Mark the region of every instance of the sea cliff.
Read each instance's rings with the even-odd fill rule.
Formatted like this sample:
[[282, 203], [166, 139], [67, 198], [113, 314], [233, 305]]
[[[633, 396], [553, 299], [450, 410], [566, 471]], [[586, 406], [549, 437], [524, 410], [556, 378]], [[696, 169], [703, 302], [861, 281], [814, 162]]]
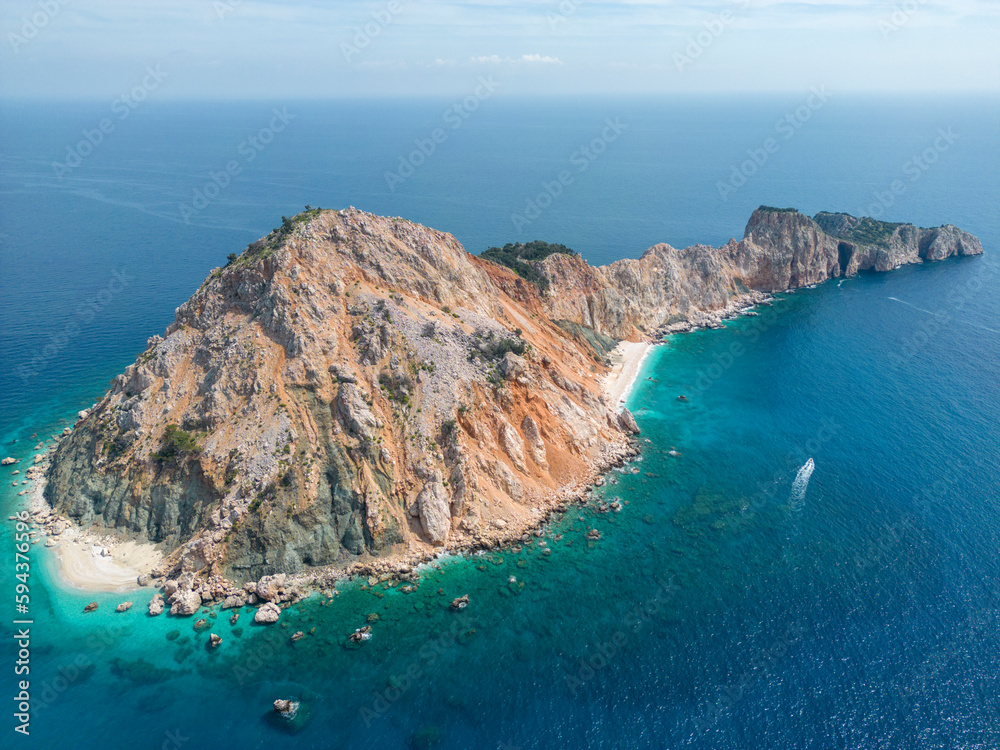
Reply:
[[184, 583], [168, 594], [184, 614], [193, 589], [204, 600], [254, 596], [257, 587], [234, 588], [232, 582], [313, 571], [400, 570], [443, 549], [487, 547], [517, 538], [581, 492], [597, 475], [634, 454], [635, 421], [602, 392], [599, 379], [607, 372], [606, 352], [619, 340], [655, 340], [660, 332], [710, 324], [774, 293], [868, 270], [887, 271], [904, 264], [982, 253], [978, 239], [949, 225], [930, 230], [823, 212], [812, 219], [792, 210], [761, 207], [750, 218], [743, 239], [719, 247], [655, 245], [638, 258], [595, 268], [576, 254], [554, 253], [531, 263], [546, 284], [533, 283], [508, 268], [468, 254], [452, 236], [397, 218], [380, 217], [357, 210], [306, 210], [210, 274], [161, 336], [151, 336], [146, 349], [61, 441], [46, 471], [46, 496], [54, 510], [80, 525], [159, 544], [167, 558], [155, 575]]

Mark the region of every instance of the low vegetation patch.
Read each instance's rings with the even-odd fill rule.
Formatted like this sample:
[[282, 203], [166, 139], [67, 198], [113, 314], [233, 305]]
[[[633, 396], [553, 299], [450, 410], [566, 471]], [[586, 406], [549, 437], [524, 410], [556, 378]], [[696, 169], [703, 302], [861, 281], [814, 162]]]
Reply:
[[190, 454], [196, 453], [200, 450], [196, 436], [179, 428], [174, 424], [169, 424], [165, 427], [163, 442], [158, 452], [153, 454], [153, 458], [161, 462], [178, 459]]
[[557, 253], [572, 255], [576, 255], [575, 251], [561, 244], [554, 244], [536, 240], [528, 243], [508, 243], [501, 248], [492, 246], [482, 253], [480, 257], [511, 269], [521, 277], [536, 284], [542, 292], [546, 291], [549, 285], [548, 280], [531, 264], [542, 260], [551, 255]]
[[758, 208], [759, 212], [760, 211], [775, 213], [798, 213], [798, 209], [791, 207], [781, 208], [763, 205]]
[[504, 358], [507, 352], [511, 352], [522, 357], [528, 350], [530, 345], [520, 336], [521, 332], [518, 328], [514, 337], [499, 336], [493, 331], [477, 332], [476, 341], [468, 356], [470, 361], [480, 358], [490, 362], [496, 362]]
[[902, 223], [885, 222], [868, 217], [863, 217], [858, 225], [843, 234], [843, 238], [862, 244], [887, 246], [889, 238], [893, 235], [898, 227], [902, 226]]

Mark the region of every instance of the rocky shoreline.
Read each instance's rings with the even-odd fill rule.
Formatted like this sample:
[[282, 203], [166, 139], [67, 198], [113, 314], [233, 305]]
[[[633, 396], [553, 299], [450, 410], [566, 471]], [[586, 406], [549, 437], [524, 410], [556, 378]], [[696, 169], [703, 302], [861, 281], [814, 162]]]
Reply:
[[[257, 605], [260, 618], [256, 622], [271, 623], [277, 621], [280, 610], [317, 593], [328, 598], [334, 597], [337, 582], [363, 579], [370, 585], [388, 581], [417, 583], [420, 577], [419, 567], [447, 555], [471, 554], [479, 551], [500, 550], [519, 544], [531, 544], [556, 514], [566, 512], [572, 505], [585, 502], [594, 488], [602, 484], [604, 475], [638, 457], [641, 452], [637, 439], [627, 439], [608, 446], [591, 465], [589, 472], [576, 483], [554, 492], [534, 507], [538, 511], [532, 519], [519, 519], [484, 529], [469, 537], [453, 539], [445, 548], [416, 550], [409, 553], [358, 562], [345, 566], [329, 566], [297, 574], [268, 575], [241, 585], [220, 575], [203, 578], [187, 572], [170, 579], [168, 571], [154, 568], [140, 573], [135, 580], [136, 587], [157, 589], [144, 609], [151, 617], [167, 611], [171, 616], [191, 617], [203, 608], [232, 609]], [[115, 547], [125, 541], [111, 529], [103, 534], [85, 530], [51, 508], [44, 497], [45, 471], [55, 445], [48, 454], [34, 463], [32, 479], [38, 482], [31, 490], [29, 517], [32, 544], [44, 541], [47, 548], [57, 547], [64, 533], [72, 530], [75, 542], [101, 548], [104, 555], [113, 558]], [[119, 605], [119, 613], [131, 609], [131, 601]], [[260, 612], [269, 605], [280, 609]]]

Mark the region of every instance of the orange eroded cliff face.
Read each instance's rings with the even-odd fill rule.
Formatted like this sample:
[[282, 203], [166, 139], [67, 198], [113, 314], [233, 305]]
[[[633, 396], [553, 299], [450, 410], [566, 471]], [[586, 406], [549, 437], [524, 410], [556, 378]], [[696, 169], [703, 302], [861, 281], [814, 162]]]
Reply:
[[216, 269], [176, 314], [175, 320], [114, 382], [110, 391], [60, 445], [47, 472], [47, 496], [56, 509], [77, 521], [163, 544], [172, 575], [205, 571], [240, 579], [376, 560], [422, 558], [436, 549], [482, 546], [517, 537], [609, 466], [633, 452], [631, 415], [618, 415], [600, 387], [607, 352], [620, 340], [652, 339], [662, 332], [711, 323], [775, 292], [857, 272], [983, 252], [978, 240], [950, 225], [928, 230], [829, 213], [810, 218], [791, 210], [760, 208], [750, 219], [743, 239], [720, 247], [655, 245], [640, 257], [593, 268], [578, 256], [558, 252], [531, 263], [546, 292], [508, 269], [468, 254], [452, 236], [400, 219], [358, 212], [308, 210], [253, 244], [224, 268]]
[[470, 546], [524, 530], [598, 467], [627, 453], [627, 435], [599, 391], [604, 359], [548, 319], [539, 290], [508, 270], [469, 256], [451, 236], [401, 220], [347, 210], [308, 212], [249, 248], [235, 261], [215, 272], [177, 312], [175, 322], [115, 382], [111, 391], [65, 441], [50, 471], [50, 500], [81, 523], [111, 527], [165, 544], [178, 571], [209, 569], [245, 578], [378, 556], [404, 555], [441, 546]]

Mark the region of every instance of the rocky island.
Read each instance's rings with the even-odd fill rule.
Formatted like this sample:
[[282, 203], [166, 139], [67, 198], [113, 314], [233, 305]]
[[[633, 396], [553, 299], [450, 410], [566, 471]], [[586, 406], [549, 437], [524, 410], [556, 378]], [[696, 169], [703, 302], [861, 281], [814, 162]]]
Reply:
[[286, 601], [277, 573], [320, 585], [348, 572], [403, 571], [440, 550], [488, 547], [518, 538], [579, 494], [605, 470], [635, 454], [635, 420], [601, 388], [611, 353], [620, 342], [654, 342], [664, 333], [715, 323], [775, 293], [869, 270], [888, 271], [905, 264], [983, 253], [978, 239], [952, 226], [924, 229], [828, 212], [811, 218], [791, 209], [760, 208], [751, 215], [743, 239], [719, 247], [655, 245], [639, 257], [596, 268], [566, 248], [529, 253], [525, 245], [509, 245], [497, 254], [506, 264], [468, 254], [452, 236], [400, 219], [356, 211], [307, 209], [214, 271], [176, 314], [174, 322], [113, 383], [109, 392], [60, 441], [45, 470], [45, 496], [54, 511], [82, 527], [159, 545], [166, 557], [154, 573], [176, 614], [189, 614], [206, 601]]

